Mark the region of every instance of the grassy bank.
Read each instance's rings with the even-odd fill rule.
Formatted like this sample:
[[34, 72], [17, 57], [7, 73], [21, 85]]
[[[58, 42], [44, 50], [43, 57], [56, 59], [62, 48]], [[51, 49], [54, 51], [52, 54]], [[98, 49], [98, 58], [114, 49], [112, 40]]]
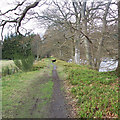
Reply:
[[[11, 75], [21, 71], [23, 70], [21, 70], [15, 65], [13, 60], [1, 60], [0, 63], [0, 77], [3, 76]], [[50, 63], [52, 58], [47, 58], [43, 59], [39, 61], [34, 61], [34, 62], [33, 66], [32, 71], [34, 71], [42, 69], [47, 66], [50, 66], [51, 68]]]
[[[45, 60], [34, 64], [37, 66], [34, 66], [34, 71], [26, 72], [19, 72], [12, 75], [4, 76], [2, 78], [2, 110], [3, 118], [40, 118], [47, 117], [48, 113], [48, 109], [50, 99], [52, 95], [52, 88], [53, 84], [51, 76], [51, 73], [52, 68], [50, 67], [46, 67], [49, 61], [50, 60]], [[49, 72], [50, 74], [48, 74]]]
[[67, 84], [65, 84], [65, 88], [68, 95], [71, 96], [72, 100], [71, 104], [77, 113], [77, 117], [84, 118], [105, 118], [118, 117], [118, 80], [116, 74], [115, 76], [115, 72], [105, 72], [101, 73], [94, 70], [88, 69], [88, 68], [84, 66], [80, 66], [72, 63], [68, 63], [61, 61], [58, 60], [56, 64], [58, 65], [58, 70], [59, 74], [61, 77], [61, 79], [64, 79]]

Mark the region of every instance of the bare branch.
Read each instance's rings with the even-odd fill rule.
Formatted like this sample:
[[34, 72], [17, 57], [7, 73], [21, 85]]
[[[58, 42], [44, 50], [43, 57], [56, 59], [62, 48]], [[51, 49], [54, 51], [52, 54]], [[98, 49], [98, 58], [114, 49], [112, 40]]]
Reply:
[[[18, 13], [17, 15], [21, 16], [16, 18], [17, 19], [13, 19], [9, 17], [7, 18], [10, 20], [1, 20], [0, 27], [2, 27], [1, 36], [3, 33], [4, 28], [7, 23], [16, 23], [17, 24], [16, 33], [17, 33], [21, 34], [19, 30], [19, 29], [21, 25], [22, 20], [24, 19], [28, 11], [32, 8], [36, 7], [39, 3], [41, 0], [36, 0], [35, 2], [25, 7], [25, 8], [21, 14], [19, 15]], [[19, 4], [14, 8], [9, 10], [4, 13], [0, 14], [0, 16], [4, 16], [8, 13], [14, 11], [20, 6], [22, 6], [25, 2], [26, 0], [23, 1], [23, 2]], [[2, 37], [3, 39], [3, 36]]]
[[12, 11], [16, 10], [19, 6], [23, 5], [26, 0], [23, 1], [23, 2], [19, 4], [14, 8], [9, 10], [4, 13], [1, 13], [0, 16], [3, 15], [4, 15]]
[[32, 8], [36, 7], [39, 3], [41, 1], [37, 1], [32, 4], [26, 7], [23, 12], [21, 16], [18, 21], [17, 32], [19, 32], [19, 27], [21, 26], [21, 22], [25, 16], [28, 11]]

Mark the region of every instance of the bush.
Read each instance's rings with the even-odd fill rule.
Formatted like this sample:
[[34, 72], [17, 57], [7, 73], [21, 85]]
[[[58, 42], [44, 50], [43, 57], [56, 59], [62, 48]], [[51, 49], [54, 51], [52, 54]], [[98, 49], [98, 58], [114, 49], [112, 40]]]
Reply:
[[27, 71], [32, 70], [34, 60], [33, 56], [29, 56], [26, 58], [21, 60], [22, 64], [22, 69], [23, 71]]
[[17, 59], [18, 60], [14, 60], [14, 64], [21, 70], [22, 70], [22, 65], [21, 61]]
[[19, 59], [15, 59], [14, 62], [17, 67], [21, 70], [26, 72], [32, 70], [34, 59], [35, 58], [31, 55], [28, 55], [30, 56], [23, 58], [25, 57], [20, 56]]

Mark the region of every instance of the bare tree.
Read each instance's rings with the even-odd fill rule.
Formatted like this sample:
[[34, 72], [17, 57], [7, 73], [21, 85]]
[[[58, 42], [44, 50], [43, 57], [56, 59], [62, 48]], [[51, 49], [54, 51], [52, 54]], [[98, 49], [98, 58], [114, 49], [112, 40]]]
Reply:
[[102, 18], [102, 34], [99, 42], [98, 51], [97, 56], [98, 54], [97, 60], [96, 58], [97, 65], [96, 63], [96, 67], [98, 70], [101, 62], [100, 58], [101, 58], [102, 49], [103, 45], [103, 42], [105, 38], [106, 29], [107, 23], [107, 16], [111, 2], [113, 0], [111, 0], [107, 3], [104, 14]]
[[118, 2], [118, 68], [117, 69], [118, 75], [120, 78], [120, 2]]
[[[53, 22], [58, 24], [62, 24], [63, 26], [63, 23], [65, 27], [71, 30], [71, 34], [74, 36], [73, 39], [73, 54], [75, 63], [79, 64], [80, 62], [80, 49], [79, 47], [81, 39], [81, 35], [85, 37], [86, 38], [88, 42], [92, 43], [90, 39], [88, 37], [86, 33], [82, 31], [81, 20], [81, 15], [82, 13], [80, 12], [82, 8], [81, 1], [78, 5], [78, 2], [74, 2], [73, 0], [72, 4], [67, 4], [69, 3], [68, 2], [64, 2], [62, 6], [60, 3], [53, 1], [53, 3], [55, 6], [55, 10], [51, 11], [53, 10], [48, 9], [46, 13], [44, 12], [43, 16], [39, 16], [42, 18], [44, 18], [44, 20], [52, 21]], [[91, 60], [90, 58], [88, 61]], [[74, 21], [71, 20], [74, 19]], [[89, 49], [86, 50], [89, 51]], [[64, 5], [64, 10], [63, 8]], [[69, 12], [64, 12], [67, 11]], [[69, 7], [67, 6], [69, 5]], [[87, 45], [86, 47], [88, 47]]]
[[[7, 11], [3, 13], [1, 11], [0, 16], [2, 17], [0, 20], [0, 26], [2, 30], [1, 31], [1, 35], [3, 40], [3, 31], [6, 25], [12, 23], [13, 23], [15, 27], [16, 33], [18, 33], [22, 35], [20, 32], [20, 30], [21, 24], [29, 10], [37, 6], [38, 6], [38, 5], [41, 1], [42, 0], [37, 0], [33, 3], [29, 4], [24, 7], [24, 9], [20, 9], [20, 7], [24, 6], [24, 4], [28, 4], [25, 2], [28, 0], [24, 0], [20, 3], [19, 1], [18, 4], [14, 7], [16, 8], [10, 9]], [[16, 17], [12, 18], [12, 16], [10, 16], [11, 12], [15, 12], [14, 15]], [[22, 11], [20, 15], [18, 12], [20, 12], [19, 9]], [[5, 16], [5, 19], [2, 18], [4, 18]]]
[[35, 59], [39, 60], [40, 56], [41, 58], [42, 46], [42, 41], [39, 35], [39, 34], [35, 35], [33, 38], [32, 45], [32, 49], [33, 53], [37, 58]]

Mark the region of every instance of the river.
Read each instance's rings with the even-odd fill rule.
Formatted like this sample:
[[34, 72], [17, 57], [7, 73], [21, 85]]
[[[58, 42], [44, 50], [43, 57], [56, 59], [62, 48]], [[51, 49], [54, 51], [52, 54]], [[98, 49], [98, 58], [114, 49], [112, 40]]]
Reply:
[[116, 69], [118, 65], [118, 61], [117, 61], [113, 59], [104, 59], [101, 63], [100, 65], [99, 72], [104, 72], [116, 70]]

